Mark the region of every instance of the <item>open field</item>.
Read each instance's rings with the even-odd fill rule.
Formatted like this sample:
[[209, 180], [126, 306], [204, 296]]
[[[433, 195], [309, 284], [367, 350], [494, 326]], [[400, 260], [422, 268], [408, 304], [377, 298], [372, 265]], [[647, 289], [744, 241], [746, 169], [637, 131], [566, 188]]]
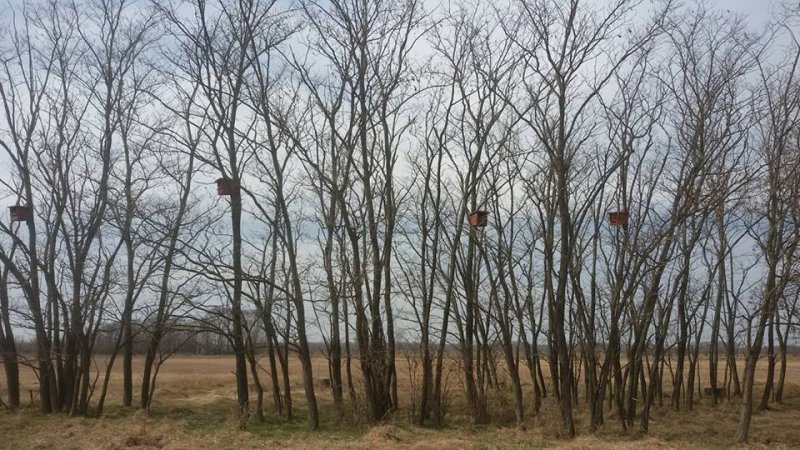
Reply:
[[[560, 440], [557, 435], [558, 415], [551, 398], [547, 399], [538, 418], [529, 416], [527, 430], [521, 430], [513, 425], [512, 397], [510, 392], [493, 392], [490, 396], [493, 425], [476, 426], [469, 423], [464, 402], [456, 388], [452, 389], [448, 426], [442, 429], [416, 427], [410, 424], [408, 408], [410, 386], [407, 360], [398, 360], [402, 408], [386, 425], [372, 428], [360, 423], [336, 423], [330, 390], [317, 386], [321, 417], [321, 429], [312, 433], [306, 429], [299, 363], [293, 360], [295, 418], [289, 422], [274, 415], [269, 395], [265, 394], [265, 423], [252, 423], [246, 432], [237, 432], [234, 420], [234, 394], [233, 359], [229, 357], [176, 356], [165, 364], [159, 376], [154, 407], [150, 414], [121, 407], [121, 372], [115, 372], [104, 418], [69, 418], [63, 415], [45, 417], [36, 412], [36, 408], [27, 408], [17, 415], [0, 412], [0, 448], [350, 448], [540, 448], [729, 448], [734, 441], [738, 415], [737, 403], [733, 402], [711, 407], [704, 398], [693, 411], [672, 412], [667, 404], [655, 410], [649, 436], [640, 436], [635, 433], [623, 434], [611, 417], [599, 433], [589, 434], [583, 404], [577, 407], [578, 438], [570, 441]], [[754, 447], [800, 448], [800, 357], [790, 360], [784, 403], [754, 415], [751, 442]], [[29, 403], [28, 390], [36, 383], [33, 373], [27, 370], [22, 374], [24, 403]], [[315, 358], [315, 373], [319, 379], [326, 373], [324, 358]], [[756, 393], [760, 395], [762, 386], [757, 384]]]

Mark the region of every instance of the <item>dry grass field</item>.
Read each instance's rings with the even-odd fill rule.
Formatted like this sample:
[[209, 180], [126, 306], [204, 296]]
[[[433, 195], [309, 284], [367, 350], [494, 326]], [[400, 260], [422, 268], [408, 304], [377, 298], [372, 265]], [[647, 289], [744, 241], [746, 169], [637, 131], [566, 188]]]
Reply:
[[[476, 426], [469, 423], [463, 398], [459, 398], [457, 389], [452, 389], [447, 428], [419, 428], [410, 424], [407, 404], [403, 404], [390, 423], [372, 428], [360, 423], [336, 423], [330, 390], [317, 387], [322, 422], [320, 430], [311, 432], [306, 429], [299, 363], [293, 360], [295, 420], [287, 421], [273, 414], [269, 394], [265, 395], [265, 422], [251, 424], [246, 432], [237, 432], [234, 419], [235, 396], [232, 357], [176, 356], [165, 364], [159, 377], [155, 404], [150, 414], [121, 407], [121, 373], [115, 372], [105, 415], [101, 418], [69, 418], [63, 415], [43, 416], [30, 407], [17, 414], [0, 413], [0, 448], [51, 448], [55, 449], [126, 448], [200, 449], [205, 448], [412, 448], [420, 449], [459, 448], [726, 448], [733, 446], [739, 410], [735, 401], [713, 407], [703, 398], [693, 411], [674, 412], [666, 405], [655, 409], [649, 435], [624, 434], [612, 419], [599, 433], [589, 433], [583, 403], [577, 408], [577, 420], [580, 436], [573, 440], [560, 440], [557, 434], [558, 416], [552, 400], [548, 399], [538, 417], [529, 416], [526, 431], [513, 426], [512, 398], [510, 392], [494, 391], [490, 396], [493, 425]], [[800, 359], [792, 359], [787, 375], [788, 384], [785, 402], [753, 416], [752, 447], [800, 448]], [[408, 402], [410, 385], [406, 360], [399, 360], [401, 400]], [[35, 382], [32, 372], [23, 372], [23, 395], [28, 405], [28, 390]], [[318, 378], [327, 372], [323, 358], [316, 358], [315, 369]]]

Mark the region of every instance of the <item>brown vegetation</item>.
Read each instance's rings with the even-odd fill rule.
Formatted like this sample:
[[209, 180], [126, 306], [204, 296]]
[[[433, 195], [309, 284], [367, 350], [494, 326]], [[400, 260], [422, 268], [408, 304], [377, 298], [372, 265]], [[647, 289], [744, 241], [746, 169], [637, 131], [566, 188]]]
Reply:
[[[18, 414], [1, 413], [0, 418], [0, 447], [7, 448], [370, 448], [509, 448], [513, 447], [604, 448], [727, 448], [734, 440], [737, 428], [738, 400], [725, 401], [714, 407], [705, 396], [691, 412], [670, 410], [666, 394], [664, 407], [655, 407], [648, 436], [622, 433], [617, 423], [608, 423], [599, 433], [588, 433], [589, 419], [584, 413], [576, 414], [576, 426], [581, 436], [571, 441], [558, 440], [559, 423], [557, 406], [549, 396], [536, 417], [529, 411], [526, 431], [514, 426], [513, 395], [510, 388], [495, 390], [490, 396], [493, 425], [471, 425], [462, 391], [454, 388], [450, 401], [448, 426], [441, 428], [413, 426], [409, 417], [410, 383], [406, 359], [398, 358], [400, 408], [386, 424], [371, 428], [361, 423], [337, 424], [332, 394], [327, 388], [317, 390], [321, 422], [320, 431], [307, 431], [301, 413], [292, 422], [268, 413], [264, 423], [251, 423], [246, 432], [236, 431], [236, 396], [232, 357], [177, 356], [164, 363], [158, 380], [157, 393], [151, 413], [122, 408], [123, 388], [121, 368], [114, 371], [109, 389], [105, 416], [99, 419], [74, 418], [58, 415], [45, 417], [36, 412], [36, 406], [25, 408]], [[800, 446], [800, 359], [792, 358], [787, 369], [788, 384], [783, 402], [754, 416], [750, 445], [790, 448]], [[293, 391], [302, 392], [302, 371], [299, 360], [293, 359], [290, 364]], [[30, 369], [22, 372], [22, 388], [27, 400], [29, 390], [36, 391], [36, 381]], [[762, 390], [766, 367], [762, 365], [756, 377], [756, 393]], [[323, 357], [314, 357], [314, 369], [322, 374], [327, 365]], [[295, 405], [298, 411], [305, 411], [304, 399], [298, 395]], [[142, 361], [134, 358], [134, 371], [140, 370]], [[524, 390], [526, 396], [534, 396], [528, 384]], [[701, 369], [708, 370], [705, 359]]]

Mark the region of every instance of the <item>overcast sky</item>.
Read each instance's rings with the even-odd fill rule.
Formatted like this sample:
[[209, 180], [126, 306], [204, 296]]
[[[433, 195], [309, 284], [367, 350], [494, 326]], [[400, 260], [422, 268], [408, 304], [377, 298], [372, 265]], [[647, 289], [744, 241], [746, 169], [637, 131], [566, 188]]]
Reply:
[[[708, 0], [709, 4], [725, 9], [729, 9], [746, 14], [751, 17], [754, 23], [762, 23], [768, 19], [770, 11], [774, 6], [778, 4], [780, 0]], [[17, 7], [25, 3], [25, 0], [0, 0], [0, 11], [9, 7]], [[690, 5], [693, 0], [690, 0], [685, 2]], [[587, 0], [588, 3], [595, 0]], [[800, 0], [789, 0], [792, 1], [800, 1]]]
[[764, 23], [768, 18], [771, 10], [778, 4], [778, 0], [718, 0], [710, 2], [720, 8], [727, 8], [747, 14], [751, 18], [753, 23]]

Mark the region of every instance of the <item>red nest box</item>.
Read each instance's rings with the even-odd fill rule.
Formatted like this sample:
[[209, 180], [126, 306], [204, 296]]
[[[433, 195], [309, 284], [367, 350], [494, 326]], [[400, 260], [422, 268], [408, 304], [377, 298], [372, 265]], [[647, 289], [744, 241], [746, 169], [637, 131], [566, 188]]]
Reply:
[[15, 205], [15, 206], [9, 206], [10, 218], [12, 222], [28, 222], [33, 220], [33, 212], [31, 207], [27, 206]]
[[483, 227], [487, 226], [488, 222], [488, 216], [489, 212], [487, 211], [480, 210], [474, 212], [469, 215], [469, 222], [472, 227]]
[[239, 186], [238, 182], [232, 179], [226, 178], [220, 178], [216, 180], [217, 188], [218, 195], [223, 196], [227, 196], [239, 193]]
[[609, 212], [609, 221], [611, 226], [618, 226], [627, 227], [628, 223], [629, 215], [627, 211], [618, 211], [614, 212]]

